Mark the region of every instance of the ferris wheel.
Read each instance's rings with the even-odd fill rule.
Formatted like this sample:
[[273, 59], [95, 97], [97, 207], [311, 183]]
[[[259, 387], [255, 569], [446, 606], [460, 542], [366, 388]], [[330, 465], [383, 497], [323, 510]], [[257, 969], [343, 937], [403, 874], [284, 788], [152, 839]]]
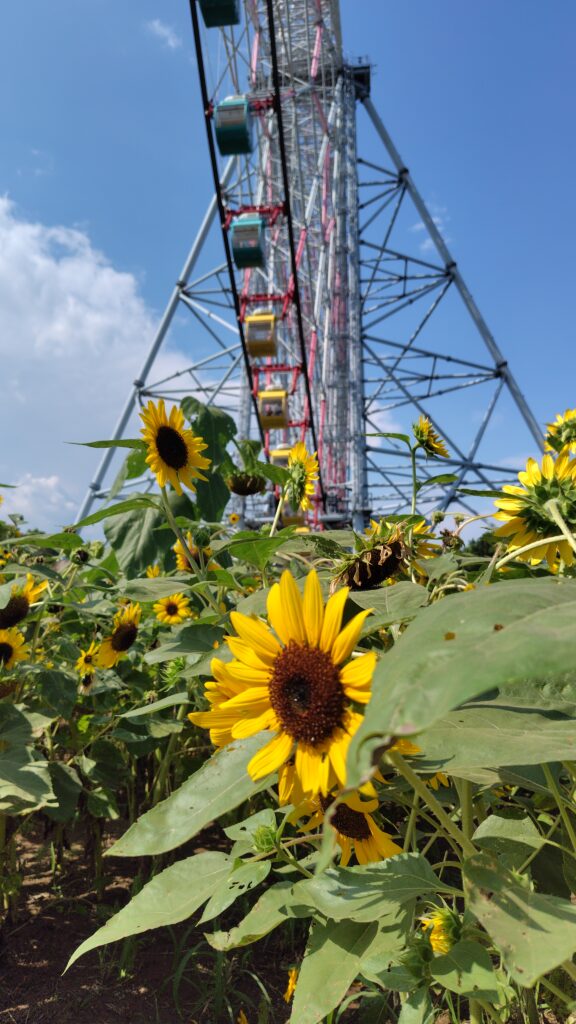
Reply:
[[[344, 59], [339, 0], [189, 0], [203, 111], [194, 134], [207, 143], [214, 193], [142, 370], [115, 429], [120, 438], [136, 405], [151, 396], [177, 400], [189, 394], [233, 413], [240, 438], [259, 438], [266, 459], [282, 466], [297, 439], [318, 454], [320, 472], [311, 520], [317, 527], [350, 524], [361, 531], [369, 514], [406, 511], [411, 474], [402, 444], [392, 438], [375, 438], [399, 415], [426, 414], [451, 447], [448, 471], [457, 479], [448, 486], [432, 485], [427, 501], [447, 508], [461, 486], [491, 488], [510, 481], [515, 469], [482, 460], [481, 446], [498, 401], [507, 396], [507, 415], [519, 415], [538, 445], [542, 434], [497, 344], [480, 313], [445, 242], [370, 99], [371, 69], [367, 62], [352, 63]], [[168, 379], [154, 381], [151, 370], [176, 314], [183, 305], [191, 315], [195, 327], [191, 365]], [[484, 387], [483, 413], [471, 427], [469, 440], [452, 438], [444, 412], [449, 398], [466, 396], [470, 387]], [[447, 295], [458, 297], [474, 336], [472, 343], [436, 334], [432, 345], [423, 340]], [[357, 108], [361, 103], [382, 146], [382, 163], [362, 160], [357, 153]], [[416, 254], [406, 255], [402, 218], [409, 203], [431, 243], [432, 257], [421, 245]], [[107, 451], [78, 516], [85, 516], [95, 498], [106, 496], [105, 481], [112, 453]], [[266, 503], [250, 505], [253, 519], [266, 519]], [[422, 467], [422, 477], [432, 477], [434, 470]]]

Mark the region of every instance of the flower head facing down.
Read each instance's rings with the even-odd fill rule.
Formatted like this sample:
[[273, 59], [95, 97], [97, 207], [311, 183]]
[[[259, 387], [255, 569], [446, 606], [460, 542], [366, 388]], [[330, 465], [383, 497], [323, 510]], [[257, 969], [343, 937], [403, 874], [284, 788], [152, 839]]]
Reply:
[[378, 588], [387, 581], [403, 576], [408, 576], [415, 572], [423, 578], [427, 575], [423, 560], [439, 555], [441, 547], [436, 541], [431, 528], [424, 519], [395, 522], [383, 519], [379, 521], [371, 520], [364, 536], [357, 538], [356, 550], [352, 555], [346, 556], [338, 566], [332, 588], [343, 582], [353, 590], [366, 590]]
[[[378, 799], [361, 800], [358, 794], [352, 792], [341, 799], [330, 818], [329, 823], [336, 833], [336, 840], [342, 851], [340, 863], [343, 867], [348, 865], [353, 854], [359, 864], [375, 863], [403, 852], [390, 836], [379, 828], [373, 816], [378, 807]], [[301, 830], [305, 832], [313, 828], [322, 827], [326, 813], [333, 802], [333, 798], [327, 798], [320, 796], [308, 804], [308, 813], [312, 812], [310, 819]]]
[[24, 635], [17, 628], [10, 628], [8, 629], [0, 629], [0, 669], [10, 670], [19, 661], [26, 660], [29, 656], [29, 648], [25, 641]]
[[146, 578], [156, 578], [160, 576], [161, 570], [159, 564], [155, 563], [155, 564], [147, 566], [146, 571]]
[[576, 452], [576, 409], [567, 409], [563, 415], [558, 414], [554, 422], [547, 424], [547, 429], [545, 443], [545, 449], [550, 452], [554, 451], [560, 454], [565, 448], [574, 455]]
[[150, 400], [145, 408], [140, 414], [144, 426], [141, 430], [147, 449], [146, 461], [161, 488], [169, 482], [178, 494], [182, 494], [183, 485], [195, 491], [194, 479], [207, 479], [201, 471], [208, 468], [211, 460], [200, 454], [208, 447], [202, 438], [196, 436], [191, 429], [185, 428], [185, 418], [180, 408], [173, 406], [168, 415], [166, 410], [162, 399], [156, 404]]
[[342, 619], [349, 588], [343, 588], [330, 598], [325, 607], [317, 575], [314, 570], [308, 574], [302, 596], [291, 573], [286, 570], [269, 592], [267, 604], [268, 622], [231, 611], [231, 621], [238, 635], [225, 638], [234, 658], [226, 663], [214, 658], [211, 667], [215, 678], [205, 687], [212, 710], [189, 714], [191, 721], [218, 734], [219, 741], [250, 736], [268, 729], [275, 735], [248, 763], [248, 773], [256, 780], [275, 772], [294, 757], [294, 769], [305, 795], [328, 794], [336, 785], [344, 787], [346, 779], [346, 755], [350, 741], [362, 721], [362, 716], [353, 705], [369, 703], [372, 677], [376, 663], [376, 653], [368, 652], [350, 660], [369, 610], [361, 611], [342, 628]]
[[522, 486], [504, 485], [502, 497], [494, 502], [499, 510], [493, 517], [504, 522], [495, 532], [495, 536], [506, 538], [508, 547], [511, 552], [526, 545], [540, 541], [540, 545], [518, 555], [519, 559], [535, 564], [546, 558], [551, 569], [555, 567], [559, 555], [567, 565], [573, 565], [574, 553], [568, 539], [550, 543], [549, 538], [559, 535], [559, 528], [545, 506], [551, 498], [556, 502], [560, 513], [572, 532], [576, 531], [576, 460], [570, 458], [567, 448], [555, 459], [549, 453], [543, 456], [541, 466], [533, 459], [528, 459], [526, 469], [517, 475]]
[[32, 574], [27, 574], [27, 582], [23, 587], [13, 586], [10, 598], [4, 608], [0, 609], [0, 629], [8, 629], [15, 626], [27, 616], [32, 606], [48, 585], [47, 581], [35, 582]]
[[97, 667], [111, 668], [115, 666], [120, 659], [125, 656], [136, 640], [141, 616], [141, 606], [135, 602], [127, 605], [118, 611], [114, 618], [114, 628], [111, 635], [102, 641], [96, 660]]
[[159, 622], [170, 625], [179, 625], [191, 616], [190, 600], [181, 593], [176, 593], [167, 597], [161, 599], [154, 604], [153, 608]]
[[422, 414], [412, 428], [414, 435], [418, 443], [427, 454], [434, 457], [449, 458], [449, 452], [445, 443], [433, 427], [429, 419]]
[[289, 476], [286, 486], [287, 497], [290, 504], [295, 508], [301, 508], [304, 512], [311, 508], [311, 498], [314, 494], [315, 484], [318, 479], [319, 464], [315, 453], [310, 454], [303, 442], [297, 442], [289, 452], [287, 469]]
[[461, 936], [461, 922], [459, 917], [446, 907], [434, 908], [428, 915], [420, 918], [421, 924], [426, 933], [435, 954], [440, 955], [448, 953]]

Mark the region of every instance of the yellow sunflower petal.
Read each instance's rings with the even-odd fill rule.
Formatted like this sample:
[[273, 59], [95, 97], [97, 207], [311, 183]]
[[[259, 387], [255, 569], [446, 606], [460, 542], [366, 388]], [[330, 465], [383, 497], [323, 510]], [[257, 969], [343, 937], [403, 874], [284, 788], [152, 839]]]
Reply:
[[333, 646], [340, 631], [343, 612], [349, 591], [349, 587], [343, 587], [330, 597], [325, 608], [324, 621], [319, 645], [322, 650], [328, 653], [332, 651]]
[[232, 728], [232, 734], [233, 738], [245, 738], [256, 734], [261, 731], [269, 729], [274, 729], [278, 727], [277, 717], [272, 709], [268, 708], [263, 713], [256, 717], [236, 721]]
[[275, 583], [270, 590], [267, 599], [267, 610], [269, 621], [276, 633], [282, 643], [287, 645], [291, 638], [284, 612], [284, 608], [279, 584]]
[[356, 689], [370, 686], [377, 661], [377, 656], [375, 651], [371, 651], [353, 659], [340, 669], [340, 677], [341, 681], [346, 693], [348, 686]]
[[335, 664], [340, 664], [348, 658], [354, 649], [358, 641], [365, 620], [371, 613], [374, 609], [367, 609], [355, 615], [352, 619], [339, 634], [332, 647], [331, 655]]
[[306, 634], [302, 606], [302, 598], [296, 582], [289, 571], [285, 570], [281, 575], [280, 584], [280, 594], [284, 616], [289, 634], [289, 639], [301, 645], [306, 643]]
[[240, 693], [227, 700], [222, 706], [226, 709], [232, 708], [239, 709], [245, 708], [250, 709], [254, 704], [265, 703], [270, 707], [269, 694], [269, 690], [267, 686], [253, 686], [244, 690]]
[[226, 643], [236, 659], [248, 666], [265, 671], [269, 672], [269, 665], [262, 660], [248, 643], [238, 637], [230, 636], [226, 636]]
[[320, 585], [316, 571], [312, 570], [308, 574], [304, 588], [303, 605], [303, 613], [308, 643], [314, 647], [318, 646], [321, 636], [324, 619], [324, 604]]
[[264, 662], [269, 663], [280, 653], [280, 646], [268, 627], [261, 620], [247, 616], [233, 610], [230, 614], [232, 624], [241, 639], [247, 643]]
[[288, 760], [292, 751], [293, 741], [286, 733], [280, 733], [250, 759], [247, 768], [248, 772], [252, 779], [256, 781], [278, 770], [283, 763]]

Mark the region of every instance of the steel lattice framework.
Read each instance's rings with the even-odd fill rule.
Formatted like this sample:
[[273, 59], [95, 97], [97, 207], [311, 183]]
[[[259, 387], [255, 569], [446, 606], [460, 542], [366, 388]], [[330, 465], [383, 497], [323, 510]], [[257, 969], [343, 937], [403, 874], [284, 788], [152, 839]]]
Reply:
[[[399, 441], [372, 437], [400, 417], [405, 425], [424, 412], [450, 444], [451, 456], [447, 470], [458, 477], [449, 487], [430, 486], [428, 503], [448, 507], [460, 486], [493, 488], [510, 479], [513, 469], [481, 461], [480, 447], [500, 395], [506, 392], [538, 445], [542, 434], [437, 227], [370, 99], [370, 66], [348, 64], [343, 57], [339, 0], [244, 0], [240, 26], [205, 29], [195, 0], [189, 0], [214, 193], [142, 369], [115, 429], [115, 438], [121, 437], [137, 405], [151, 396], [177, 400], [189, 394], [234, 413], [241, 437], [261, 437], [265, 452], [300, 439], [319, 454], [320, 474], [313, 519], [317, 525], [350, 523], [361, 530], [369, 513], [405, 511], [411, 484], [405, 450]], [[215, 105], [227, 96], [246, 96], [255, 126], [255, 143], [251, 153], [220, 158], [214, 130]], [[185, 307], [195, 325], [192, 361], [186, 369], [161, 381], [152, 379], [153, 365], [178, 310]], [[263, 266], [237, 270], [230, 241], [233, 225], [246, 213], [262, 217], [266, 226], [266, 257]], [[473, 329], [473, 341], [430, 345], [425, 339], [441, 306], [457, 292]], [[445, 413], [449, 399], [481, 384], [488, 397], [465, 445], [453, 437]], [[276, 314], [277, 346], [275, 356], [252, 358], [246, 343], [246, 318], [262, 310]], [[362, 104], [383, 147], [383, 164], [362, 160], [357, 153], [357, 110]], [[270, 388], [287, 392], [287, 426], [264, 430], [257, 396]], [[410, 236], [401, 223], [408, 206], [437, 256], [405, 253]], [[106, 497], [105, 480], [113, 453], [107, 450], [79, 513], [84, 517], [96, 497]], [[268, 503], [251, 504], [248, 515], [260, 520], [273, 512], [273, 495]], [[217, 244], [225, 257], [216, 267], [209, 265]], [[438, 471], [421, 466], [424, 478]]]

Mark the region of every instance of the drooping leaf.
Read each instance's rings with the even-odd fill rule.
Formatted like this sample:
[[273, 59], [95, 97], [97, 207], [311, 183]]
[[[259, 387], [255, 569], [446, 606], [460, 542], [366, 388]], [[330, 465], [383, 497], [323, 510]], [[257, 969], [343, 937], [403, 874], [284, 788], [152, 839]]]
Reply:
[[319, 1024], [335, 1006], [339, 1004], [359, 972], [362, 959], [378, 931], [376, 923], [361, 923], [347, 920], [329, 921], [325, 924], [313, 923], [304, 957], [299, 973], [290, 1020], [291, 1024]]
[[129, 598], [134, 601], [148, 602], [157, 601], [164, 597], [168, 597], [178, 592], [186, 592], [187, 584], [180, 579], [172, 577], [144, 578], [128, 580], [123, 584], [123, 593]]
[[66, 970], [80, 957], [91, 950], [131, 935], [137, 935], [154, 928], [174, 924], [187, 919], [214, 893], [229, 873], [230, 861], [226, 854], [214, 851], [201, 853], [172, 865], [157, 875], [123, 908], [78, 947], [68, 962]]
[[213, 919], [233, 904], [235, 900], [263, 882], [271, 870], [271, 862], [267, 860], [258, 862], [245, 863], [233, 869], [226, 880], [221, 882], [217, 891], [212, 895], [207, 904], [200, 920], [201, 925]]
[[168, 696], [138, 708], [134, 708], [121, 713], [120, 717], [127, 719], [149, 715], [169, 707], [189, 702], [188, 694], [185, 690]]
[[73, 816], [77, 806], [82, 786], [81, 782], [75, 769], [64, 763], [54, 761], [49, 764], [49, 771], [57, 806], [44, 808], [44, 813], [52, 820], [63, 823], [69, 821]]
[[144, 494], [140, 494], [113, 505], [107, 506], [88, 516], [76, 524], [76, 528], [83, 528], [87, 526], [94, 525], [104, 520], [117, 517], [131, 512], [159, 508], [159, 499]]
[[145, 656], [145, 661], [149, 664], [156, 664], [166, 661], [170, 661], [177, 657], [187, 654], [210, 652], [214, 653], [214, 645], [221, 642], [225, 631], [222, 627], [211, 625], [200, 621], [184, 627], [175, 635], [159, 646], [148, 652]]
[[448, 953], [434, 958], [431, 964], [431, 976], [447, 989], [461, 995], [493, 1001], [498, 1001], [498, 990], [497, 981], [490, 957], [486, 949], [477, 942], [469, 941], [460, 941], [454, 945]]
[[531, 818], [518, 811], [513, 814], [493, 814], [489, 816], [479, 825], [474, 834], [473, 841], [475, 845], [499, 858], [505, 866], [512, 869], [519, 868], [532, 851], [541, 849], [545, 841]]
[[265, 788], [270, 783], [268, 778], [253, 783], [246, 769], [249, 760], [270, 738], [270, 733], [261, 733], [254, 737], [233, 742], [213, 756], [173, 794], [140, 817], [114, 845], [106, 854], [117, 856], [137, 856], [163, 853], [175, 848], [194, 836], [207, 824], [243, 803], [247, 799]]
[[292, 895], [293, 884], [289, 881], [282, 881], [272, 886], [266, 890], [239, 924], [227, 932], [221, 931], [205, 936], [213, 948], [224, 951], [251, 944], [259, 939], [287, 920], [291, 916], [290, 909], [294, 901]]
[[576, 907], [567, 900], [532, 892], [512, 875], [496, 858], [486, 853], [479, 853], [464, 863], [464, 874], [469, 909], [489, 934], [513, 979], [523, 987], [531, 987], [539, 977], [559, 966], [562, 962], [571, 958], [576, 950]]

